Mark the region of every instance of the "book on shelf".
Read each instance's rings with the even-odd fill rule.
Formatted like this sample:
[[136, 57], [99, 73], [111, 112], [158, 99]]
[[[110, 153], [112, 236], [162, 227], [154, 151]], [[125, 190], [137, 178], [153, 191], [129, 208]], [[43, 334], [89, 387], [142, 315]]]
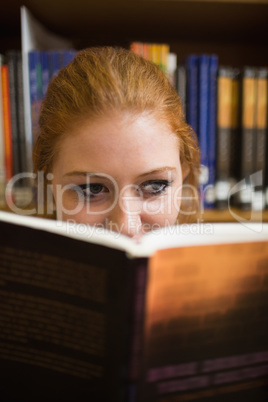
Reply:
[[[3, 111], [2, 90], [2, 79], [0, 76], [0, 208], [4, 208], [5, 204], [5, 196], [6, 174], [5, 153], [5, 141], [4, 132], [3, 115]], [[0, 54], [0, 72], [2, 68], [2, 66], [4, 63], [4, 55]]]
[[185, 59], [186, 83], [186, 121], [193, 129], [197, 135], [199, 144], [201, 157], [200, 190], [200, 194], [202, 205], [206, 208], [215, 208], [216, 160], [216, 129], [217, 97], [217, 84], [218, 62], [218, 56], [211, 54], [191, 54]]
[[243, 209], [263, 210], [265, 206], [265, 196], [264, 192], [265, 182], [265, 170], [267, 162], [266, 146], [267, 128], [267, 68], [257, 67], [245, 67], [243, 71], [242, 84], [242, 98], [241, 103], [242, 111], [241, 134], [241, 166], [240, 179], [244, 184], [240, 193], [240, 207]]
[[234, 182], [234, 170], [235, 165], [239, 165], [239, 150], [236, 149], [235, 145], [238, 133], [234, 130], [238, 123], [237, 108], [239, 92], [236, 87], [237, 81], [235, 81], [234, 70], [232, 67], [226, 66], [220, 66], [218, 71], [217, 90], [217, 153], [216, 158], [217, 162], [216, 169], [216, 205], [218, 209], [226, 209], [228, 206], [230, 191]]
[[13, 165], [12, 142], [12, 138], [11, 119], [10, 102], [9, 79], [9, 73], [8, 66], [5, 62], [1, 67], [1, 75], [2, 97], [3, 119], [4, 146], [5, 152], [5, 167], [6, 181], [12, 178], [13, 172]]
[[31, 115], [31, 121], [32, 143], [32, 147], [33, 147], [39, 135], [39, 117], [40, 113], [41, 103], [43, 99], [43, 93], [42, 72], [42, 68], [41, 51], [37, 50], [33, 50], [28, 52], [29, 85], [30, 93]]
[[12, 400], [39, 401], [57, 400], [144, 401], [148, 402], [177, 400], [220, 401], [240, 400], [247, 401], [266, 401], [268, 389], [268, 325], [267, 318], [268, 296], [268, 224], [259, 223], [235, 224], [195, 224], [166, 227], [146, 234], [138, 243], [118, 233], [71, 222], [61, 222], [0, 212], [1, 237], [0, 248], [0, 350], [1, 398], [6, 401]]
[[193, 54], [187, 56], [185, 63], [187, 79], [186, 100], [186, 114], [187, 122], [193, 129], [196, 134], [198, 133], [198, 56]]
[[72, 48], [72, 42], [63, 38], [58, 35], [56, 35], [44, 27], [32, 14], [25, 6], [21, 6], [21, 35], [22, 53], [23, 75], [24, 112], [25, 116], [26, 149], [27, 161], [27, 171], [32, 172], [32, 158], [31, 158], [34, 139], [33, 138], [31, 115], [31, 101], [29, 62], [29, 52], [36, 50], [43, 50], [41, 51], [51, 50], [68, 49]]
[[[241, 152], [241, 123], [240, 119], [241, 111], [241, 70], [237, 68], [231, 68], [231, 107], [231, 132], [230, 155], [230, 174], [229, 178], [232, 189], [236, 186], [240, 179]], [[234, 206], [238, 206], [237, 198], [236, 193], [230, 197], [230, 204]]]
[[268, 126], [267, 122], [268, 118], [268, 68], [258, 68], [256, 72], [257, 99], [256, 106], [256, 137], [254, 169], [255, 172], [261, 172], [262, 178], [261, 183], [254, 189], [253, 208], [257, 210], [261, 210], [265, 208], [265, 182], [266, 178], [265, 176], [266, 164], [268, 164], [268, 154], [266, 154], [266, 147], [268, 132]]
[[17, 91], [18, 86], [17, 77], [17, 51], [11, 51], [6, 54], [7, 60], [8, 71], [9, 85], [9, 101], [10, 105], [11, 127], [12, 149], [12, 171], [13, 175], [17, 174], [21, 171], [20, 154], [21, 156], [20, 147], [18, 121], [18, 115], [17, 110], [18, 106]]
[[205, 208], [214, 208], [215, 204], [215, 182], [216, 160], [215, 156], [216, 150], [216, 114], [217, 90], [218, 57], [215, 55], [208, 55], [204, 54], [199, 56], [198, 63], [198, 132], [197, 130], [201, 155], [201, 163], [203, 171], [201, 175], [202, 179], [200, 184], [201, 190], [201, 195]]
[[255, 173], [254, 166], [255, 138], [255, 117], [256, 119], [255, 111], [257, 96], [256, 75], [254, 67], [244, 67], [242, 74], [242, 84], [241, 113], [241, 166], [240, 179], [244, 181], [244, 185], [239, 194], [239, 201], [241, 209], [250, 209], [252, 206], [252, 197], [254, 184], [252, 175]]
[[179, 64], [177, 68], [177, 72], [176, 87], [178, 95], [180, 99], [184, 115], [186, 118], [186, 101], [187, 97], [186, 93], [187, 83], [186, 69], [184, 64]]
[[208, 179], [207, 188], [205, 194], [205, 208], [215, 208], [216, 200], [216, 149], [217, 127], [217, 87], [218, 65], [219, 61], [217, 55], [213, 54], [214, 55], [209, 55], [209, 97], [208, 95], [209, 100], [208, 109], [209, 113], [208, 126]]
[[160, 69], [164, 71], [167, 76], [170, 80], [171, 84], [175, 86], [175, 72], [177, 64], [177, 59], [175, 54], [170, 52], [170, 45], [163, 43], [158, 43], [136, 42], [131, 42], [129, 49], [135, 53], [152, 62], [157, 65]]
[[21, 172], [26, 172], [27, 170], [26, 148], [25, 127], [24, 105], [23, 82], [22, 59], [22, 53], [18, 51], [17, 56], [17, 103], [18, 101], [17, 109], [18, 117], [17, 115], [18, 121], [18, 125], [19, 135], [20, 147], [19, 145], [20, 152]]

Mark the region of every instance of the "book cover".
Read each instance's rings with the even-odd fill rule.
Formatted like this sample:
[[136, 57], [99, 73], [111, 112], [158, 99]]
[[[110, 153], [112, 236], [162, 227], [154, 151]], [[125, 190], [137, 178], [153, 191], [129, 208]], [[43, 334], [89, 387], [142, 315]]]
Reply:
[[12, 137], [11, 120], [10, 103], [9, 82], [9, 78], [8, 65], [4, 63], [1, 67], [2, 94], [3, 116], [4, 139], [5, 141], [5, 163], [6, 181], [11, 180], [13, 173], [13, 169], [12, 146]]
[[208, 166], [209, 174], [207, 186], [205, 194], [205, 208], [215, 208], [216, 200], [216, 192], [215, 188], [216, 184], [216, 148], [217, 126], [217, 87], [218, 65], [218, 55], [209, 55], [209, 108], [208, 129]]
[[175, 53], [171, 52], [168, 55], [167, 60], [168, 58], [167, 69], [162, 63], [161, 65], [162, 70], [165, 72], [168, 78], [171, 85], [175, 88], [176, 88], [176, 79], [177, 61], [177, 56]]
[[[0, 80], [0, 207], [3, 208], [5, 207], [5, 191], [6, 179], [5, 154], [5, 139], [4, 135], [3, 114], [3, 109], [2, 88], [2, 77]], [[4, 55], [0, 54], [0, 70], [1, 72], [1, 68], [4, 63]]]
[[64, 50], [63, 55], [63, 67], [67, 66], [73, 59], [75, 56], [77, 52], [76, 50], [72, 49], [68, 50]]
[[192, 54], [187, 57], [185, 62], [187, 78], [187, 92], [186, 115], [187, 123], [193, 128], [194, 132], [198, 135], [198, 56], [193, 54]]
[[180, 98], [181, 102], [182, 110], [183, 108], [184, 117], [186, 117], [186, 107], [187, 99], [186, 90], [187, 84], [186, 86], [187, 80], [186, 73], [186, 69], [184, 64], [180, 64], [177, 68], [177, 75], [176, 86], [179, 98]]
[[[232, 68], [231, 71], [232, 82], [231, 113], [231, 135], [230, 158], [230, 183], [231, 187], [235, 186], [238, 182], [240, 178], [241, 152], [241, 127], [240, 123], [241, 105], [241, 70], [237, 68]], [[230, 197], [230, 205], [238, 205], [236, 197]]]
[[13, 176], [21, 172], [21, 159], [20, 161], [21, 156], [19, 136], [18, 117], [18, 104], [17, 91], [18, 87], [17, 66], [17, 51], [8, 51], [7, 56], [8, 73], [9, 83], [10, 112], [11, 120], [12, 142], [12, 158], [13, 164], [12, 163], [13, 172]]
[[5, 400], [46, 401], [51, 399], [69, 401], [77, 400], [142, 401], [178, 400], [223, 401], [237, 400], [250, 401], [265, 401], [267, 397], [268, 324], [267, 319], [268, 292], [267, 288], [268, 224], [216, 224], [182, 225], [149, 233], [142, 238], [139, 244], [118, 233], [100, 230], [86, 225], [27, 217], [0, 212], [1, 257], [0, 262], [0, 347], [1, 395]]
[[[168, 68], [169, 60], [170, 50], [170, 46], [167, 44], [161, 44], [161, 62], [162, 68], [166, 75], [168, 75]], [[173, 65], [176, 64], [177, 64], [177, 60], [176, 58]], [[177, 57], [172, 55], [173, 59]]]
[[209, 118], [209, 55], [200, 55], [198, 58], [198, 121], [198, 131], [199, 144], [201, 156], [201, 164], [208, 170], [208, 146], [209, 140], [208, 136]]
[[218, 209], [226, 209], [228, 206], [228, 198], [231, 185], [231, 155], [232, 141], [231, 139], [232, 135], [231, 130], [232, 108], [232, 68], [227, 66], [220, 66], [218, 71], [217, 96], [217, 155], [216, 159], [217, 163], [216, 172], [216, 205]]
[[41, 103], [43, 98], [42, 70], [42, 63], [41, 56], [42, 52], [38, 50], [33, 50], [28, 53], [29, 67], [30, 92], [31, 112], [32, 136], [32, 144], [34, 145], [39, 134], [39, 119]]
[[250, 209], [252, 206], [252, 200], [255, 184], [252, 176], [254, 173], [255, 146], [256, 112], [257, 90], [256, 79], [256, 69], [253, 67], [245, 67], [242, 76], [242, 104], [241, 137], [241, 162], [240, 181], [244, 183], [239, 194], [239, 204], [242, 209]]
[[18, 78], [17, 76], [18, 88], [18, 116], [19, 138], [20, 143], [21, 161], [21, 171], [23, 172], [27, 172], [27, 156], [26, 143], [25, 126], [24, 105], [23, 82], [22, 59], [22, 55], [20, 51], [17, 56], [17, 70]]
[[49, 64], [49, 52], [47, 51], [42, 51], [41, 53], [41, 57], [42, 75], [42, 98], [44, 98], [46, 94], [50, 79]]
[[263, 210], [265, 206], [265, 165], [267, 164], [265, 149], [266, 151], [267, 131], [268, 95], [267, 96], [268, 86], [268, 68], [258, 68], [256, 71], [257, 98], [256, 105], [256, 128], [255, 141], [254, 168], [254, 172], [259, 172], [261, 178], [261, 182], [255, 187], [253, 200], [252, 205], [253, 210]]

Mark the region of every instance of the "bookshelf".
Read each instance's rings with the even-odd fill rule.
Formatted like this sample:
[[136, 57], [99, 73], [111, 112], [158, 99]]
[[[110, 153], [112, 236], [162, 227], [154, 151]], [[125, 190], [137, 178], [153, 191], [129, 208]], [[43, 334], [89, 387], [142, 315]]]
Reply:
[[[261, 221], [268, 222], [268, 212], [267, 210], [263, 211], [243, 211], [237, 208], [232, 208], [231, 211], [227, 209], [225, 210], [208, 210], [204, 211], [203, 218], [204, 222], [217, 222], [215, 221], [224, 222], [234, 222], [238, 220], [255, 221], [259, 222]], [[237, 215], [238, 219], [236, 217]]]
[[[44, 3], [37, 0], [27, 0], [23, 1], [11, 0], [1, 8], [0, 19], [0, 53], [4, 53], [10, 49], [20, 49], [21, 45], [20, 16], [20, 5], [25, 5], [38, 20], [47, 28], [56, 34], [72, 41], [76, 49], [97, 45], [118, 45], [128, 47], [132, 41], [155, 42], [169, 42], [171, 51], [177, 54], [179, 64], [190, 53], [217, 53], [221, 64], [234, 66], [239, 68], [245, 65], [268, 66], [267, 35], [268, 0], [149, 0], [131, 0], [127, 1], [93, 0], [89, 2], [82, 0], [48, 0]], [[227, 211], [216, 211], [205, 211], [204, 217], [205, 221], [232, 221], [234, 217]], [[246, 220], [250, 213], [239, 211]], [[264, 210], [263, 219], [268, 222], [268, 214]]]

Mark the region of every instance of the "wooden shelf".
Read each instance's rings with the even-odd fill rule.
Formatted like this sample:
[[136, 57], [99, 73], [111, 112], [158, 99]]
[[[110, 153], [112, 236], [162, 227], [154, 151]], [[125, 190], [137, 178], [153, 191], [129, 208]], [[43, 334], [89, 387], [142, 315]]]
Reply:
[[227, 210], [205, 210], [201, 216], [204, 222], [234, 222], [238, 221], [239, 222], [245, 220], [255, 222], [268, 222], [268, 210], [260, 211], [244, 211], [237, 208], [232, 208], [231, 210], [225, 209]]
[[268, 65], [266, 36], [267, 30], [268, 0], [262, 0], [165, 0], [94, 0], [90, 1], [78, 0], [48, 0], [44, 1], [36, 0], [9, 0], [0, 11], [0, 52], [5, 51], [4, 46], [15, 45], [20, 45], [20, 7], [23, 3], [41, 23], [56, 34], [72, 39], [77, 49], [95, 45], [117, 45], [126, 46], [134, 40], [167, 42], [171, 44], [171, 50], [177, 53], [179, 62], [190, 52], [217, 52], [221, 64], [231, 64], [238, 67], [245, 64]]

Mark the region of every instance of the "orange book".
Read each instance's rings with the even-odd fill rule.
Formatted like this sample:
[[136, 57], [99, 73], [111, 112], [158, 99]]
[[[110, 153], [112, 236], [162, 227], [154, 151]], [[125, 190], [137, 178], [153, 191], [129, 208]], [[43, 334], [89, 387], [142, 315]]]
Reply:
[[149, 44], [147, 43], [143, 43], [143, 56], [145, 59], [149, 59]]
[[6, 175], [6, 181], [10, 180], [12, 177], [12, 138], [11, 125], [10, 104], [9, 83], [8, 70], [8, 66], [3, 64], [1, 68], [2, 90], [3, 116], [4, 133], [5, 153]]

